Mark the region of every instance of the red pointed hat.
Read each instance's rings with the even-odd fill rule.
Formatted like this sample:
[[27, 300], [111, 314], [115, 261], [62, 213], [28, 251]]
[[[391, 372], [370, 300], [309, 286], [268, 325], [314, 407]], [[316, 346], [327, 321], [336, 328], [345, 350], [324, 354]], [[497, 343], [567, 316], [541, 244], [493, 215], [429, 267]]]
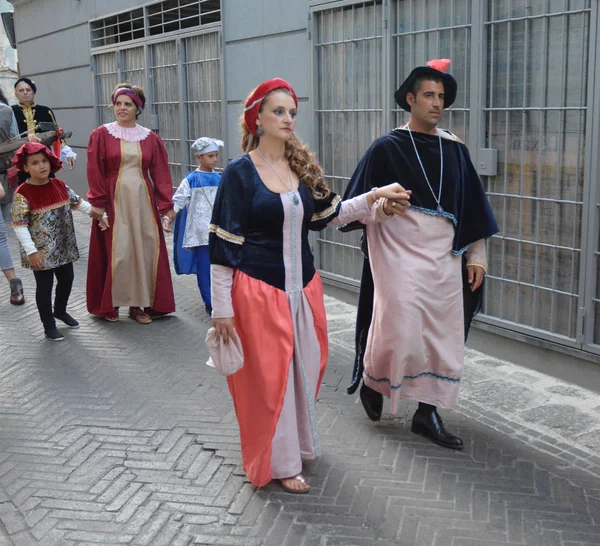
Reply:
[[457, 91], [457, 83], [453, 76], [446, 73], [451, 61], [448, 59], [436, 59], [428, 62], [426, 66], [416, 67], [410, 74], [395, 93], [394, 97], [398, 105], [406, 111], [410, 112], [411, 108], [406, 99], [407, 94], [411, 91], [415, 81], [418, 77], [425, 75], [431, 75], [443, 82], [445, 93], [444, 104], [444, 108], [450, 107], [456, 99]]
[[284, 89], [290, 92], [295, 102], [296, 108], [298, 105], [298, 100], [295, 92], [293, 88], [286, 80], [279, 78], [274, 78], [260, 84], [253, 92], [247, 100], [245, 104], [244, 117], [244, 122], [250, 133], [256, 137], [257, 126], [256, 121], [262, 102], [269, 93], [278, 89]]
[[24, 171], [23, 165], [25, 165], [27, 156], [38, 153], [44, 153], [50, 162], [50, 169], [53, 174], [57, 172], [62, 166], [62, 162], [48, 147], [43, 144], [34, 142], [27, 142], [18, 149], [13, 158], [12, 162], [19, 171]]

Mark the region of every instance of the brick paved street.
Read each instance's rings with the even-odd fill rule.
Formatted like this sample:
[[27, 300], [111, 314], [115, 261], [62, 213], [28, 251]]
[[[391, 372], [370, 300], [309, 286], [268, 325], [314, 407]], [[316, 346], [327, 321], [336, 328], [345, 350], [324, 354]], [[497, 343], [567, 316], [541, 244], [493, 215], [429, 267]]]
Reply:
[[[203, 340], [209, 325], [193, 277], [174, 277], [179, 311], [173, 316], [142, 327], [124, 316], [115, 325], [87, 316], [84, 299], [88, 220], [77, 219], [78, 238], [83, 257], [76, 265], [76, 282], [69, 311], [81, 321], [81, 329], [67, 332], [63, 343], [45, 341], [34, 303], [33, 275], [23, 272], [27, 303], [22, 309], [9, 306], [7, 282], [0, 280], [0, 545], [62, 545], [87, 544], [178, 545], [197, 544], [287, 546], [379, 545], [426, 546], [587, 546], [600, 544], [600, 402], [597, 394], [469, 349], [461, 401], [456, 411], [442, 413], [449, 427], [465, 438], [465, 451], [457, 453], [442, 449], [409, 432], [408, 422], [415, 405], [404, 403], [400, 415], [371, 424], [355, 398], [344, 393], [351, 374], [353, 307], [328, 297], [327, 305], [331, 334], [331, 355], [318, 406], [323, 457], [305, 472], [314, 489], [306, 496], [285, 494], [275, 483], [257, 492], [246, 480], [241, 469], [237, 428], [225, 380], [203, 363], [208, 359]], [[10, 232], [13, 256], [17, 257], [15, 238]]]

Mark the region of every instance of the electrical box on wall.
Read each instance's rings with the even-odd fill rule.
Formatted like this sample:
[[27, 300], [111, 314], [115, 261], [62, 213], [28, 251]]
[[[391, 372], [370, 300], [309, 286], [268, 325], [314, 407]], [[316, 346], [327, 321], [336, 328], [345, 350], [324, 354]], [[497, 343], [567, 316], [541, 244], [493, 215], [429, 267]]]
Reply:
[[481, 176], [497, 176], [498, 149], [491, 149], [483, 148], [479, 150], [477, 163], [476, 167], [478, 172]]

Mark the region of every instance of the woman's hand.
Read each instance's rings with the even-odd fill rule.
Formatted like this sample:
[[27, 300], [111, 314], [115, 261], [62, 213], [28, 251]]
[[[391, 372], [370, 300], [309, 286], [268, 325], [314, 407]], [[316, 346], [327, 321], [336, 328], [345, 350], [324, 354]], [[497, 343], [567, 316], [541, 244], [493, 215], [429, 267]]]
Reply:
[[3, 186], [2, 185], [1, 183], [0, 185], [0, 199], [3, 199], [5, 195], [5, 191]]
[[99, 221], [101, 220], [105, 212], [105, 208], [99, 208], [92, 206], [92, 207], [89, 214], [94, 220]]
[[36, 252], [31, 254], [28, 257], [30, 265], [33, 270], [41, 270], [43, 266], [43, 259], [40, 253]]
[[224, 343], [228, 343], [230, 339], [236, 340], [236, 335], [234, 327], [234, 317], [229, 317], [227, 318], [214, 318], [212, 322], [216, 332], [217, 338], [223, 338]]
[[69, 170], [73, 170], [74, 166], [75, 167], [76, 162], [76, 158], [75, 156], [71, 156], [67, 158], [66, 161], [69, 165], [70, 166]]
[[169, 226], [170, 223], [175, 221], [177, 216], [177, 213], [172, 209], [162, 215], [161, 217], [161, 221], [163, 229], [167, 232], [171, 232], [171, 230]]
[[38, 135], [31, 133], [33, 134], [28, 134], [28, 141], [32, 142], [41, 143], [42, 141], [42, 139], [37, 136]]
[[399, 183], [396, 182], [380, 188], [377, 188], [375, 193], [377, 198], [385, 198], [393, 201], [397, 203], [405, 206], [409, 206], [410, 196], [412, 191], [404, 189]]
[[98, 222], [99, 227], [101, 231], [106, 231], [110, 226], [109, 227], [108, 217], [102, 217]]

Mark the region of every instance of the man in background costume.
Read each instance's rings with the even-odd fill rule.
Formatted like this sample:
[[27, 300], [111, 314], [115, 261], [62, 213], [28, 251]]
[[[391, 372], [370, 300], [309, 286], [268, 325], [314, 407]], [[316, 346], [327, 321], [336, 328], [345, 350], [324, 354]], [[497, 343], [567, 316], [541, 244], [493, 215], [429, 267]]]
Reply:
[[464, 342], [470, 321], [479, 308], [482, 281], [487, 267], [485, 240], [498, 231], [488, 200], [465, 145], [451, 132], [437, 128], [443, 109], [453, 105], [457, 91], [456, 80], [446, 72], [450, 60], [438, 60], [414, 69], [394, 95], [398, 106], [411, 113], [408, 123], [377, 139], [361, 159], [343, 199], [349, 199], [374, 187], [396, 182], [412, 192], [408, 208], [393, 202], [379, 202], [379, 215], [341, 227], [343, 231], [361, 228], [365, 230], [369, 258], [364, 263], [356, 331], [356, 357], [353, 382], [348, 390], [351, 395], [363, 379], [360, 397], [369, 418], [377, 422], [381, 417], [384, 396], [391, 398], [391, 412], [396, 413], [401, 397], [419, 402], [410, 430], [448, 448], [461, 449], [464, 441], [446, 430], [436, 407], [451, 408], [456, 404], [463, 370]]
[[[24, 77], [20, 77], [14, 84], [16, 98], [19, 100], [19, 104], [12, 106], [13, 111], [18, 125], [19, 133], [24, 136], [34, 135], [38, 132], [43, 132], [35, 127], [41, 122], [47, 122], [58, 126], [55, 116], [51, 108], [41, 105], [35, 103], [35, 96], [37, 92], [37, 86], [31, 79]], [[75, 165], [77, 155], [64, 140], [56, 140], [52, 147], [52, 151], [60, 158], [62, 162], [69, 164], [71, 171]], [[25, 181], [22, 176], [21, 181]]]

